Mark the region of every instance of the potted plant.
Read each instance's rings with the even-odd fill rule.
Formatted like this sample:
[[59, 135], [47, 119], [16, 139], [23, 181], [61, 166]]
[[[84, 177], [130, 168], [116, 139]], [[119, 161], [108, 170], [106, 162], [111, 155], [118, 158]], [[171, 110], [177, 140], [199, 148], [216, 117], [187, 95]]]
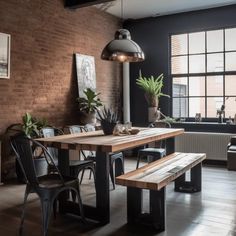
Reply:
[[101, 123], [101, 126], [105, 135], [108, 135], [113, 134], [113, 131], [118, 121], [118, 116], [117, 112], [113, 112], [112, 109], [108, 108], [107, 109], [104, 105], [103, 111], [98, 111], [98, 119]]
[[[4, 136], [5, 136], [5, 140], [8, 144], [10, 136], [13, 136], [18, 134], [22, 134], [28, 137], [32, 138], [36, 138], [40, 137], [39, 133], [40, 129], [47, 126], [47, 121], [44, 119], [38, 119], [34, 117], [29, 113], [25, 113], [22, 117], [22, 123], [13, 124], [9, 126], [6, 130]], [[34, 154], [34, 158], [35, 168], [37, 175], [41, 176], [47, 173], [47, 163], [44, 157], [41, 156], [41, 150], [35, 150]], [[16, 171], [17, 177], [20, 182], [24, 182], [24, 179], [23, 174], [19, 165], [17, 161], [16, 162]], [[11, 156], [11, 153], [9, 149], [7, 156]]]
[[160, 114], [158, 112], [159, 97], [164, 96], [169, 97], [169, 95], [162, 93], [163, 81], [164, 76], [161, 74], [156, 78], [154, 78], [154, 76], [147, 77], [143, 77], [141, 73], [141, 71], [139, 77], [136, 81], [136, 83], [145, 93], [145, 98], [147, 102], [149, 107], [148, 110], [148, 120], [149, 122], [153, 122], [159, 118]]
[[88, 88], [83, 91], [85, 96], [86, 97], [79, 97], [76, 99], [79, 104], [79, 107], [81, 119], [81, 123], [85, 125], [90, 123], [95, 124], [96, 122], [96, 112], [101, 105], [102, 107], [102, 103], [99, 97], [98, 97], [100, 93], [96, 93], [96, 92], [89, 88]]

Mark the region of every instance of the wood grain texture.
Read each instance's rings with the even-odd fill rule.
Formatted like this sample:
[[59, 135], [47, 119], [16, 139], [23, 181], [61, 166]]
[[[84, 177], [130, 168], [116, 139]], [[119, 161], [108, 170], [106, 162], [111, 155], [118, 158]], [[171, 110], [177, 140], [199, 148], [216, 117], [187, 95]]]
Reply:
[[136, 147], [142, 145], [152, 142], [177, 136], [184, 133], [184, 129], [157, 128], [139, 128], [140, 132], [135, 135], [118, 136], [108, 135], [104, 135], [102, 130], [97, 131], [77, 134], [62, 135], [54, 137], [36, 139], [46, 146], [52, 146], [61, 149], [67, 149], [86, 150], [95, 151], [110, 152], [114, 152]]
[[206, 155], [201, 153], [178, 153], [176, 152], [166, 157], [156, 161], [144, 166], [143, 167], [120, 176], [116, 178], [116, 184], [132, 187], [154, 190], [159, 190], [164, 187], [187, 171], [201, 162], [206, 158]]

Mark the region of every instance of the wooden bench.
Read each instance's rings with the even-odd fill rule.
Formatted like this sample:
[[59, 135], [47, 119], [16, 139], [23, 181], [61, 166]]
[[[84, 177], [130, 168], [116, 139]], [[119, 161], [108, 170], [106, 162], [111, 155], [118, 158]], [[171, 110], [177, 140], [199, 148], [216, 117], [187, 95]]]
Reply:
[[[159, 232], [164, 231], [165, 229], [165, 186], [174, 180], [175, 182], [175, 191], [192, 193], [201, 191], [201, 173], [202, 161], [206, 158], [206, 154], [192, 153], [174, 153], [159, 160], [153, 162], [138, 169], [120, 176], [116, 178], [116, 184], [127, 186], [127, 223], [150, 224]], [[147, 189], [150, 190], [150, 213], [142, 213], [142, 205], [143, 189]], [[186, 182], [185, 173], [189, 170], [191, 171], [190, 176], [191, 180]]]

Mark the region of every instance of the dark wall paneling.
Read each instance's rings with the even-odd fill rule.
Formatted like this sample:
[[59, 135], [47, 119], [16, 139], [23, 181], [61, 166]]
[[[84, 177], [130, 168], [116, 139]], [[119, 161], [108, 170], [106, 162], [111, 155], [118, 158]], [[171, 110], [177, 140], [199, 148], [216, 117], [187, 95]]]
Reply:
[[[139, 20], [128, 20], [124, 23], [124, 27], [130, 30], [133, 40], [137, 42], [142, 48], [146, 55], [146, 60], [143, 62], [130, 64], [130, 72], [131, 80], [130, 84], [131, 88], [131, 121], [137, 125], [147, 125], [147, 104], [145, 100], [143, 91], [138, 88], [136, 84], [136, 79], [138, 78], [139, 70], [142, 69], [142, 74], [148, 76], [152, 75], [156, 76], [162, 73], [165, 75], [163, 92], [171, 95], [171, 80], [170, 76], [169, 53], [170, 45], [169, 37], [171, 34], [175, 34], [189, 32], [195, 32], [203, 30], [209, 30], [227, 27], [231, 27], [236, 26], [236, 4], [229, 6], [204, 10], [165, 16], [153, 18], [147, 18]], [[171, 115], [171, 101], [167, 98], [160, 98], [160, 107], [162, 112], [167, 115]]]

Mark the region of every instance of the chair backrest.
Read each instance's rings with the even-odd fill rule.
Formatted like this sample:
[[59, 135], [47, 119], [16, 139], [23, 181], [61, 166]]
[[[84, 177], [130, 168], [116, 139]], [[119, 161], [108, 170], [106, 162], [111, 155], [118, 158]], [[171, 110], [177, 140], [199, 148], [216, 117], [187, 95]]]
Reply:
[[[93, 131], [95, 130], [94, 126], [88, 124], [84, 126], [76, 125], [74, 125], [68, 126], [69, 131], [72, 135], [73, 134], [84, 132], [88, 132]], [[88, 156], [92, 156], [90, 155], [94, 156], [95, 154], [94, 152], [90, 151], [85, 151], [81, 150], [81, 152], [85, 160], [87, 157]]]
[[39, 184], [39, 183], [36, 172], [35, 165], [33, 159], [34, 158], [33, 153], [34, 149], [38, 147], [41, 148], [42, 152], [48, 163], [50, 163], [59, 175], [61, 179], [62, 183], [64, 183], [63, 177], [61, 175], [57, 167], [54, 162], [53, 158], [48, 151], [43, 145], [36, 141], [25, 136], [21, 135], [16, 135], [18, 136], [11, 137], [11, 144], [12, 148], [16, 155], [16, 157], [24, 175], [26, 181], [32, 185], [34, 186]]
[[19, 164], [20, 165], [26, 181], [32, 184], [38, 184], [35, 167], [33, 160], [32, 144], [30, 139], [22, 135], [16, 135], [18, 136], [11, 137], [11, 145], [16, 155], [17, 160]]
[[90, 124], [86, 124], [84, 127], [85, 131], [88, 132], [95, 131], [95, 127], [94, 126]]
[[72, 126], [68, 126], [70, 134], [71, 133], [72, 134], [81, 133], [83, 128], [82, 126], [76, 125], [70, 125]]
[[[40, 131], [43, 137], [45, 138], [49, 137], [53, 137], [59, 134], [63, 134], [63, 130], [62, 132], [60, 129], [53, 127], [44, 127], [46, 128], [42, 128]], [[58, 158], [58, 150], [56, 148], [48, 147], [48, 151], [54, 159], [56, 161]]]

